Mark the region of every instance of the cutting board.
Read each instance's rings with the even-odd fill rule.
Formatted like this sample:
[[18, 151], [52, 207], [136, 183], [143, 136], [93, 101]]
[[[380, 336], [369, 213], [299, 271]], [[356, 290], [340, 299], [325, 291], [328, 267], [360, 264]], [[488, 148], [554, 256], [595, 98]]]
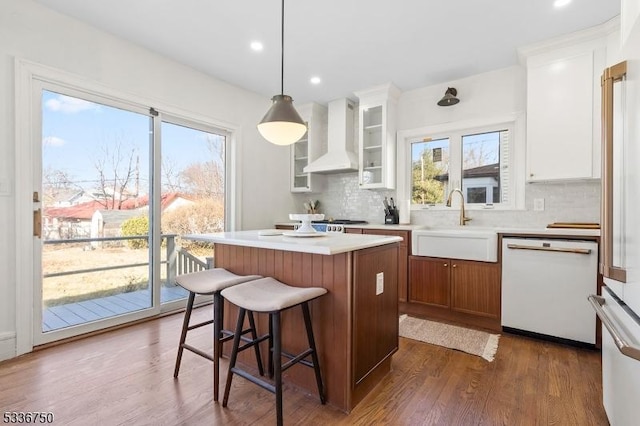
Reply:
[[548, 225], [547, 224], [547, 228], [558, 228], [581, 229], [600, 229], [600, 225], [597, 223], [591, 223], [569, 222], [555, 222]]

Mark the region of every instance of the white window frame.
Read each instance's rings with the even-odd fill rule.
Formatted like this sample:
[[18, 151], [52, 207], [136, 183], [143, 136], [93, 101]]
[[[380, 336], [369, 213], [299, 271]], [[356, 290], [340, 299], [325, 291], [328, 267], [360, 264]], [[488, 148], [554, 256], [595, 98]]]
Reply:
[[421, 205], [411, 204], [411, 143], [422, 141], [426, 138], [437, 139], [449, 138], [449, 180], [452, 187], [459, 187], [462, 179], [462, 136], [504, 130], [509, 130], [509, 162], [508, 166], [510, 187], [508, 191], [508, 202], [489, 205], [476, 203], [464, 205], [468, 210], [523, 210], [525, 205], [524, 189], [525, 185], [525, 136], [524, 113], [516, 113], [486, 118], [474, 119], [434, 125], [413, 129], [398, 131], [397, 136], [397, 156], [398, 160], [397, 181], [397, 198], [404, 201], [403, 205], [410, 205], [412, 211], [427, 210], [443, 210], [448, 208], [443, 204], [429, 205]]

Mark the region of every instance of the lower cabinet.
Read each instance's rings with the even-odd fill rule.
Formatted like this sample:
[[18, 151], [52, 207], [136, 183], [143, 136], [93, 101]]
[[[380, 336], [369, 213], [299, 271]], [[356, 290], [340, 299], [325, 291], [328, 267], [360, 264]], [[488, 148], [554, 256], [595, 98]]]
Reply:
[[500, 265], [496, 263], [491, 263], [462, 260], [409, 256], [409, 271], [408, 302], [405, 309], [408, 313], [413, 315], [456, 322], [497, 330], [501, 329], [500, 320], [501, 308]]

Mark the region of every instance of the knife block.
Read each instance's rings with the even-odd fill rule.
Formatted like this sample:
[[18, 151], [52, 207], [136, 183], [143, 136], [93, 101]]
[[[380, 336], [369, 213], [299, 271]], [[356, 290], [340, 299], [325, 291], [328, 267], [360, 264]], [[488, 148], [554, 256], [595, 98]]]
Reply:
[[387, 224], [399, 224], [399, 212], [397, 209], [393, 209], [387, 214], [385, 214], [385, 219], [384, 223]]

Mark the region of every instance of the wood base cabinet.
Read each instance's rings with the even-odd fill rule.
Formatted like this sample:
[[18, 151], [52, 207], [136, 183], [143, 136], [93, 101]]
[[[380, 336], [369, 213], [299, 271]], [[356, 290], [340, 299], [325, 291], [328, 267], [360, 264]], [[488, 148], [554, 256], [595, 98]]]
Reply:
[[412, 315], [460, 323], [499, 331], [501, 310], [500, 265], [496, 263], [479, 262], [462, 260], [409, 256], [409, 272], [408, 301], [403, 310]]

